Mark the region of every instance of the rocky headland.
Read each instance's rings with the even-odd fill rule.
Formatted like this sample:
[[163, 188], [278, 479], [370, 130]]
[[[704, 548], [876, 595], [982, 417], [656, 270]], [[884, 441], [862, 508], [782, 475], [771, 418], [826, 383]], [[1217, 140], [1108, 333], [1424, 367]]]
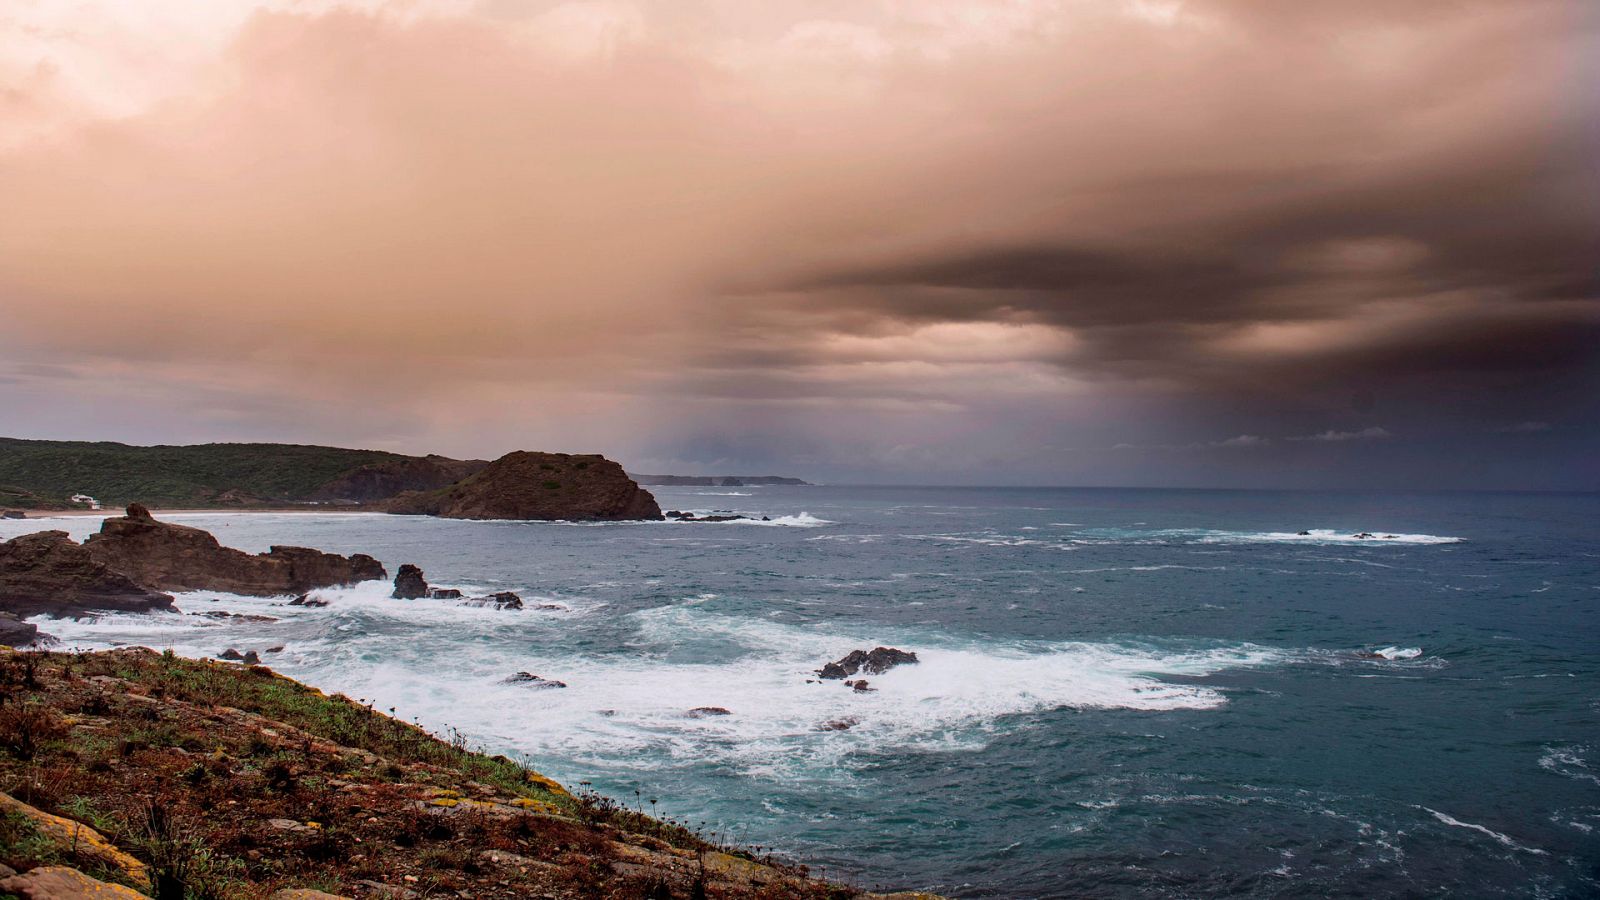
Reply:
[[329, 696], [264, 668], [200, 661], [134, 648], [91, 653], [0, 651], [0, 894], [32, 900], [207, 898], [211, 900], [418, 900], [434, 896], [492, 900], [618, 898], [783, 898], [841, 900], [882, 896], [811, 878], [804, 868], [748, 851], [594, 794], [579, 794], [504, 756], [490, 756], [442, 739], [343, 696]]
[[158, 521], [141, 504], [131, 504], [125, 516], [105, 519], [99, 532], [90, 536], [83, 546], [93, 559], [146, 587], [169, 591], [210, 590], [253, 596], [276, 596], [387, 578], [383, 566], [373, 557], [361, 553], [347, 557], [303, 547], [272, 546], [266, 554], [251, 554], [221, 545], [209, 531]]
[[149, 585], [139, 583], [126, 573], [111, 566], [62, 531], [53, 530], [24, 535], [0, 543], [0, 610], [22, 617], [44, 614], [57, 617], [76, 616], [98, 612], [144, 612], [173, 610], [173, 597]]
[[426, 515], [464, 519], [553, 520], [661, 520], [661, 511], [653, 496], [627, 475], [620, 465], [597, 454], [570, 454], [518, 451], [505, 455], [469, 477], [439, 490], [401, 494], [389, 503], [388, 511], [395, 514]]

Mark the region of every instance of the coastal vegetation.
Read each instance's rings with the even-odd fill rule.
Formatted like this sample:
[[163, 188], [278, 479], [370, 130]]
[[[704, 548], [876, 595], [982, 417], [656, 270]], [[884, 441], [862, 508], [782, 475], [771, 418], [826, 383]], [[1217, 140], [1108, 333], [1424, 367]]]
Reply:
[[343, 896], [399, 898], [682, 897], [846, 898], [871, 895], [808, 877], [805, 869], [740, 848], [682, 822], [652, 816], [658, 797], [627, 805], [591, 794], [575, 794], [510, 757], [476, 752], [458, 732], [437, 738], [358, 699], [328, 695], [261, 667], [192, 660], [140, 648], [84, 653], [21, 652], [0, 648], [0, 863], [18, 870], [63, 865], [163, 900], [263, 898], [283, 889], [306, 888]]

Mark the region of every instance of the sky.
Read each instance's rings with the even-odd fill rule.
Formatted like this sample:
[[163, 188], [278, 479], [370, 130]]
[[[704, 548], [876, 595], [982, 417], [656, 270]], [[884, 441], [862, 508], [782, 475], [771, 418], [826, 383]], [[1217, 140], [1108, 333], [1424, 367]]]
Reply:
[[1572, 0], [1340, 0], [805, 0], [306, 0], [13, 0], [0, 8], [0, 435], [155, 443], [269, 440], [492, 458], [515, 448], [605, 453], [637, 472], [783, 474], [831, 482], [1365, 488], [1600, 489], [1600, 6]]

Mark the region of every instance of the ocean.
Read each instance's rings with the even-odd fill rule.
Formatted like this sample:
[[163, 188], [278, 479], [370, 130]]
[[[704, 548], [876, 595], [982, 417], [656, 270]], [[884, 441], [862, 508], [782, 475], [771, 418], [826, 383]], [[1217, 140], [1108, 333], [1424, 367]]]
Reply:
[[[548, 775], [866, 887], [929, 889], [955, 897], [1600, 896], [1600, 495], [1407, 494], [1027, 488], [747, 487], [654, 489], [664, 508], [770, 515], [772, 522], [587, 524], [453, 521], [365, 514], [173, 514], [244, 550], [291, 543], [421, 565], [434, 586], [519, 591], [530, 608], [515, 612], [389, 598], [385, 583], [325, 591], [326, 608], [201, 592], [178, 595], [182, 615], [116, 615], [80, 622], [37, 621], [69, 647], [150, 646], [197, 657], [282, 646], [263, 658], [280, 672], [526, 761]], [[813, 671], [850, 651], [884, 645], [915, 652], [921, 662], [869, 677], [869, 693], [816, 679]], [[0, 521], [0, 537], [56, 526], [85, 537], [99, 520]], [[559, 690], [504, 681], [521, 670], [566, 683]], [[267, 624], [191, 615], [217, 611], [276, 616]], [[727, 716], [688, 716], [697, 707], [726, 707]]]

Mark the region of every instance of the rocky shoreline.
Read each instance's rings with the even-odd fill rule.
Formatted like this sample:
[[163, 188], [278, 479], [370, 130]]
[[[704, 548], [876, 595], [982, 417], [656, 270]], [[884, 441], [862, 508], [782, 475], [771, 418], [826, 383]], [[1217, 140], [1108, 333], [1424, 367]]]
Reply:
[[427, 896], [491, 900], [609, 898], [927, 898], [921, 894], [877, 895], [812, 878], [803, 867], [721, 843], [687, 828], [593, 794], [576, 794], [505, 756], [490, 756], [435, 737], [347, 697], [327, 695], [259, 666], [223, 665], [135, 648], [87, 653], [16, 652], [0, 650], [0, 893], [27, 899], [204, 897], [219, 900], [418, 900]]

